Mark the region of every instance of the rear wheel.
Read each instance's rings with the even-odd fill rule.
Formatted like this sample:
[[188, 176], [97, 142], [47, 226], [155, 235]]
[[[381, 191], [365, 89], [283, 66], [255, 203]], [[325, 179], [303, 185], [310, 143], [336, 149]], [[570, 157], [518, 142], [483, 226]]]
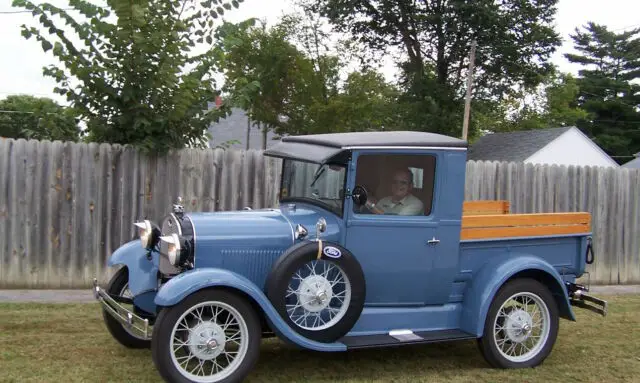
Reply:
[[536, 280], [528, 279], [516, 279], [503, 286], [496, 295], [489, 309], [484, 328], [483, 336], [479, 340], [479, 347], [486, 361], [494, 367], [503, 368], [515, 368], [534, 367], [542, 363], [550, 354], [557, 337], [559, 322], [559, 316], [556, 302], [548, 288]]
[[206, 289], [196, 292], [176, 305], [162, 309], [153, 330], [152, 343], [152, 358], [157, 369], [165, 381], [172, 382], [240, 382], [248, 375], [258, 359], [261, 336], [261, 328], [258, 315], [244, 298], [225, 290]]
[[[136, 335], [121, 324], [114, 318], [107, 311], [103, 309], [103, 318], [106, 326], [111, 335], [121, 344], [126, 347], [136, 349], [149, 348], [151, 343], [150, 341]], [[129, 298], [133, 298], [128, 286], [128, 269], [122, 266], [115, 274], [110, 281], [106, 289], [108, 294]], [[136, 311], [133, 305], [119, 304], [133, 312]]]

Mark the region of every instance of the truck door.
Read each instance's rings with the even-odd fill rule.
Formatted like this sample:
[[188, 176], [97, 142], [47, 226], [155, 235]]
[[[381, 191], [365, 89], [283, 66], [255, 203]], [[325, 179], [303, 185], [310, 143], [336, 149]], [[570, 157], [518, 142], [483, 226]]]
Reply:
[[[391, 153], [388, 149], [383, 152], [371, 150], [353, 153], [351, 175], [348, 180], [350, 191], [356, 186], [364, 186], [370, 200], [375, 201], [375, 206], [362, 206], [351, 200], [346, 203], [346, 246], [359, 260], [366, 278], [366, 304], [370, 306], [408, 306], [447, 303], [453, 279], [457, 271], [460, 222], [460, 215], [457, 219], [448, 216], [445, 204], [458, 203], [460, 212], [464, 196], [464, 173], [447, 175], [447, 152], [434, 149], [415, 151], [404, 150]], [[458, 186], [460, 190], [448, 190], [446, 177], [462, 177], [463, 186]]]

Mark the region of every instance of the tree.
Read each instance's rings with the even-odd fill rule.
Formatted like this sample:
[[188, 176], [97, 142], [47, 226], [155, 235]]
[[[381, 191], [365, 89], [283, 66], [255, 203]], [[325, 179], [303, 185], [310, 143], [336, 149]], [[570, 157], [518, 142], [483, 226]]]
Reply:
[[217, 36], [226, 80], [224, 89], [231, 104], [246, 109], [253, 120], [262, 124], [265, 130], [270, 129], [279, 135], [292, 135], [377, 129], [381, 127], [392, 127], [396, 121], [393, 108], [397, 97], [395, 88], [388, 84], [380, 74], [373, 71], [356, 71], [349, 73], [345, 81], [341, 83], [339, 76], [341, 61], [339, 57], [315, 45], [319, 38], [309, 45], [298, 44], [312, 34], [319, 35], [311, 29], [304, 29], [307, 34], [301, 34], [301, 19], [288, 14], [280, 23], [269, 29], [263, 24], [256, 24], [255, 19], [236, 24], [225, 24], [219, 28]]
[[[66, 11], [47, 3], [36, 5], [28, 0], [14, 0], [13, 4], [30, 10], [51, 37], [47, 38], [35, 27], [22, 26], [22, 35], [27, 39], [36, 38], [45, 52], [51, 51], [61, 64], [43, 68], [44, 74], [56, 80], [55, 92], [65, 96], [77, 113], [87, 124], [88, 140], [133, 145], [145, 151], [161, 152], [186, 146], [201, 146], [206, 144], [208, 125], [225, 114], [225, 109], [209, 108], [209, 104], [219, 94], [213, 76], [217, 59], [211, 46], [198, 55], [192, 52], [199, 44], [213, 44], [214, 20], [233, 7], [237, 8], [242, 0], [234, 0], [229, 3], [217, 0], [140, 1], [108, 0], [108, 7], [100, 7], [83, 0], [70, 0], [70, 5], [87, 20], [76, 20]], [[69, 31], [74, 33], [80, 44], [74, 43]], [[65, 30], [56, 20], [56, 18], [69, 27]]]
[[[579, 103], [591, 116], [581, 121], [579, 127], [594, 138], [595, 142], [611, 155], [629, 157], [640, 151], [640, 85], [633, 82], [640, 79], [640, 28], [620, 33], [611, 32], [604, 26], [589, 21], [582, 30], [578, 29], [571, 36], [578, 54], [565, 54], [569, 62], [581, 64], [584, 68], [579, 71]], [[623, 163], [629, 158], [619, 157]]]
[[361, 72], [355, 71], [349, 74], [345, 82], [335, 94], [331, 94], [325, 103], [321, 101], [313, 103], [309, 109], [310, 122], [307, 126], [313, 133], [347, 132], [379, 130], [391, 130], [404, 129], [403, 125], [398, 123], [398, 113], [397, 104], [398, 92], [396, 88], [386, 82], [381, 74], [372, 70], [365, 70]]
[[464, 94], [469, 50], [473, 40], [477, 41], [474, 81], [474, 101], [499, 101], [510, 94], [515, 85], [535, 86], [551, 69], [545, 62], [560, 44], [560, 38], [551, 26], [556, 9], [557, 0], [541, 0], [534, 3], [520, 0], [506, 0], [498, 3], [490, 0], [468, 1], [427, 0], [418, 2], [407, 0], [319, 0], [314, 8], [320, 14], [328, 18], [338, 31], [351, 34], [353, 39], [360, 42], [376, 56], [396, 49], [403, 51], [406, 61], [398, 63], [403, 73], [402, 85], [407, 93], [403, 100], [407, 105], [407, 117], [413, 117], [413, 121], [406, 121], [411, 128], [459, 135], [462, 118], [462, 101]]
[[501, 108], [492, 109], [493, 121], [489, 120], [492, 126], [485, 126], [486, 130], [501, 131], [528, 130], [571, 126], [575, 126], [582, 120], [588, 118], [588, 113], [578, 105], [579, 88], [576, 79], [570, 74], [556, 72], [545, 78], [535, 91], [525, 91], [509, 99], [503, 101]]
[[275, 27], [267, 31], [265, 23], [257, 23], [257, 19], [249, 19], [239, 24], [224, 23], [216, 32], [218, 51], [225, 77], [224, 91], [228, 93], [231, 105], [240, 107], [247, 110], [249, 118], [262, 124], [265, 139], [267, 131], [276, 129], [287, 131], [286, 125], [295, 119], [296, 105], [291, 104], [295, 93], [299, 93], [304, 86], [301, 71], [307, 70], [305, 59], [297, 49], [287, 41], [285, 29]]
[[0, 101], [0, 137], [44, 140], [77, 141], [80, 135], [80, 131], [74, 115], [73, 110], [58, 105], [54, 100], [47, 98], [38, 98], [27, 95], [12, 95]]

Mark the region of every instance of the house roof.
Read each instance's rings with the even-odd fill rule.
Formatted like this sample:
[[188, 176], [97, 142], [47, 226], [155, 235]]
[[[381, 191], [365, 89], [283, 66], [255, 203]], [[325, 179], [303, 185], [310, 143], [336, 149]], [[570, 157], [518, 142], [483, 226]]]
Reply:
[[540, 129], [525, 131], [520, 131], [488, 134], [480, 138], [469, 148], [468, 159], [476, 161], [494, 161], [517, 162], [522, 162], [573, 127], [562, 127], [560, 128]]
[[406, 147], [414, 148], [423, 147], [454, 147], [467, 148], [467, 141], [432, 133], [408, 131], [395, 131], [377, 132], [358, 132], [336, 133], [296, 136], [287, 136], [282, 138], [281, 142], [266, 150], [264, 154], [270, 156], [296, 159], [313, 162], [320, 163], [337, 159], [339, 155], [355, 148], [377, 148]]
[[[212, 137], [210, 143], [212, 147], [230, 141], [238, 141], [241, 143], [235, 143], [229, 146], [235, 149], [246, 149], [247, 143], [247, 131], [248, 117], [245, 111], [239, 108], [234, 107], [231, 114], [225, 118], [220, 119], [217, 123], [211, 124], [208, 130]], [[249, 149], [258, 150], [262, 150], [263, 140], [263, 135], [262, 130], [258, 128], [257, 124], [252, 122], [249, 134]], [[275, 134], [270, 130], [267, 135], [266, 147], [270, 147], [277, 142]]]
[[636, 169], [640, 169], [640, 157], [638, 157], [639, 152], [637, 155], [636, 153], [636, 158], [622, 165], [620, 166], [624, 168]]

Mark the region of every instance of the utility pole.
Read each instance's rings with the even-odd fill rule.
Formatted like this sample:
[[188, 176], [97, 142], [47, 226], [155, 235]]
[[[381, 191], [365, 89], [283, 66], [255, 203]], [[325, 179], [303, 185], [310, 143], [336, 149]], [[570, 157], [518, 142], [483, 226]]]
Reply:
[[467, 141], [468, 131], [468, 124], [470, 111], [471, 91], [473, 76], [475, 58], [476, 42], [475, 38], [472, 42], [470, 54], [468, 75], [467, 82], [467, 89], [465, 101], [465, 105], [463, 125], [462, 139]]
[[247, 113], [247, 121], [246, 140], [246, 149], [248, 152], [250, 145], [250, 137], [251, 119], [251, 113]]

